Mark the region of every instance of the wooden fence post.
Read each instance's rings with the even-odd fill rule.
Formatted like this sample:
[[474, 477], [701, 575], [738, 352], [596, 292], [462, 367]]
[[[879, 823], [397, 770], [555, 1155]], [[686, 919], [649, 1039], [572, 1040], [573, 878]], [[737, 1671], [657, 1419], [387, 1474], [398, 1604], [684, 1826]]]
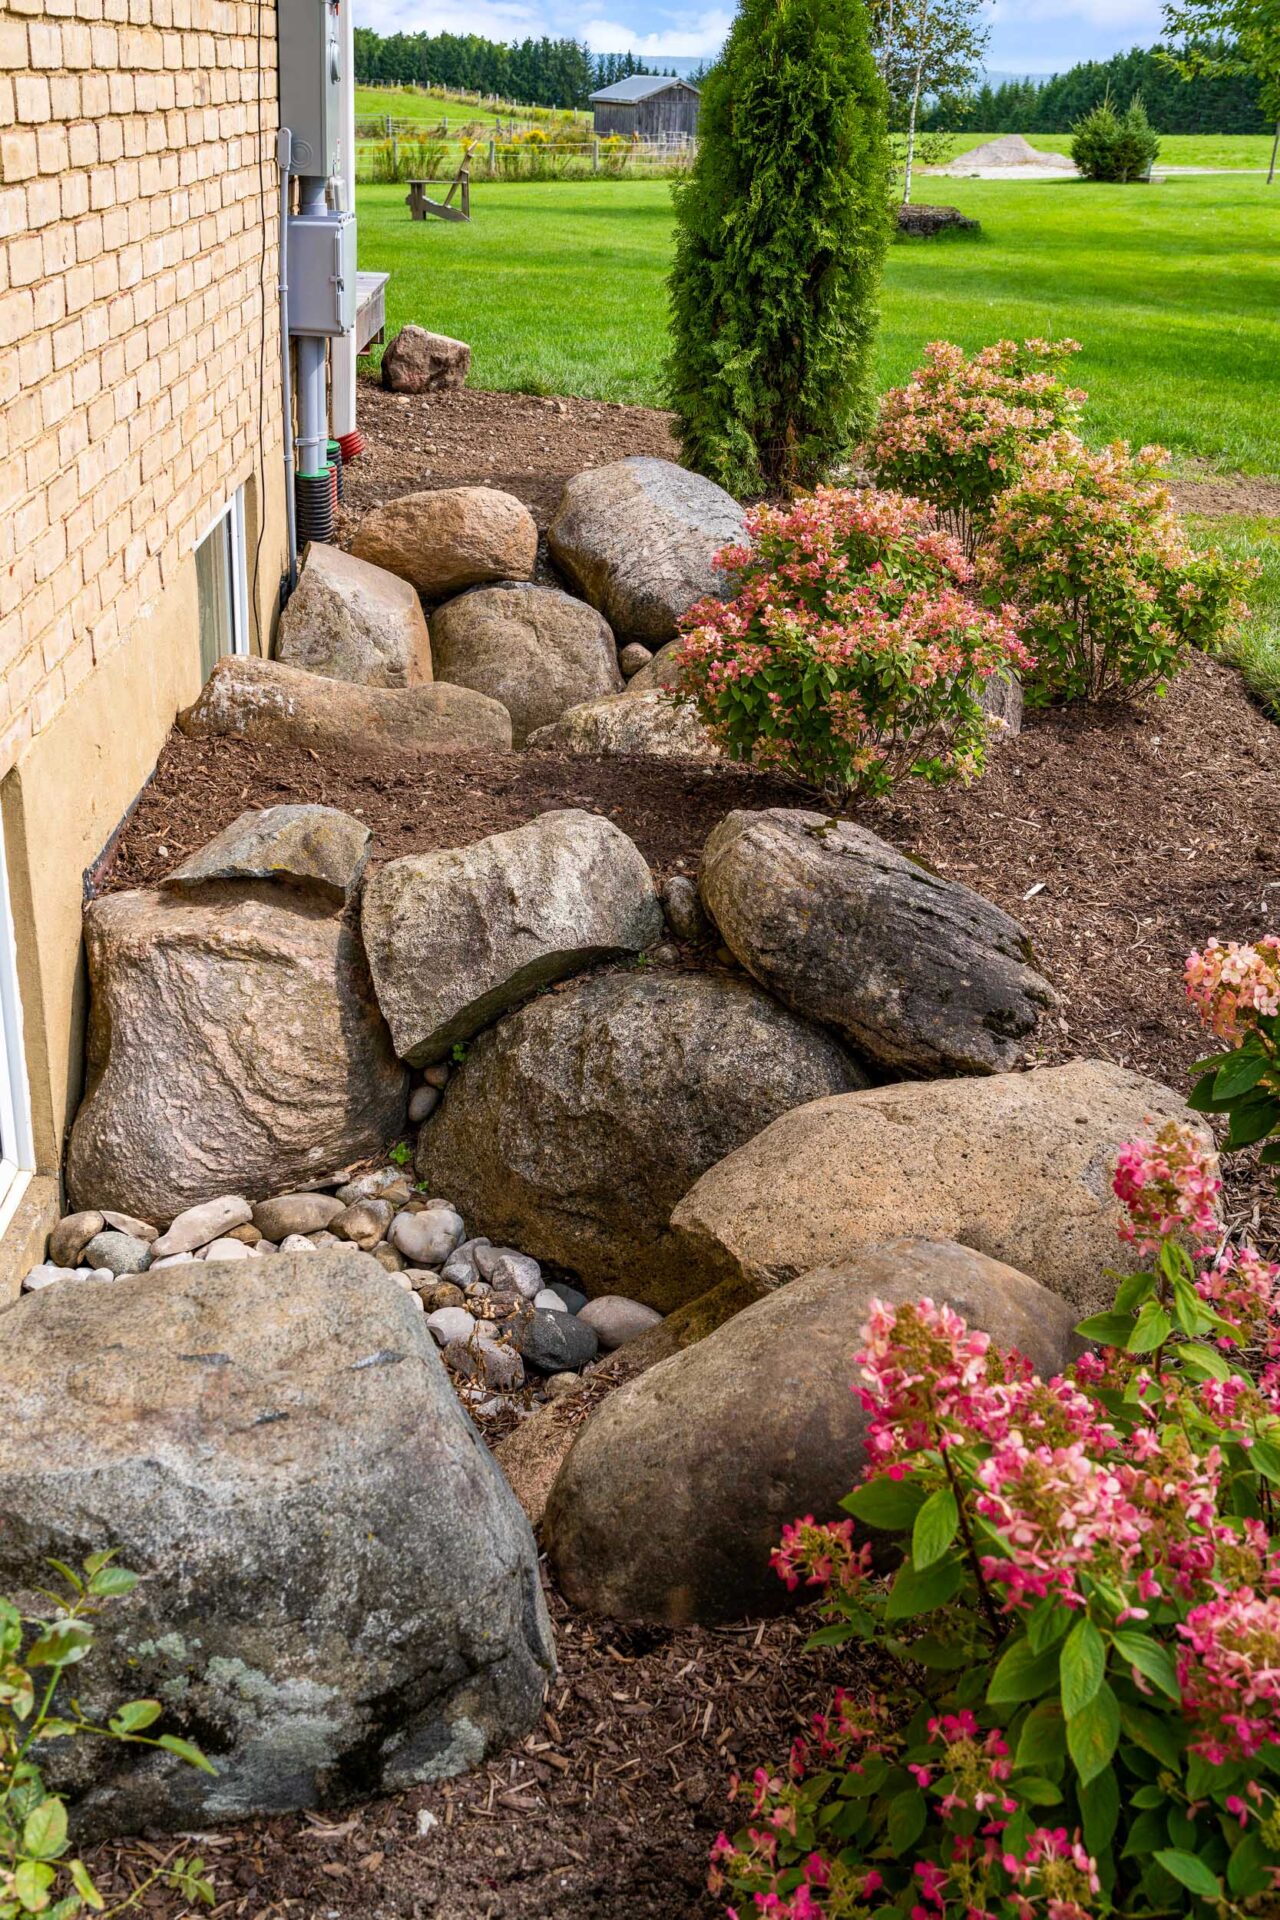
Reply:
[[496, 140], [491, 138], [488, 144], [488, 174], [491, 179], [496, 175]]
[[593, 174], [598, 174], [600, 169], [600, 143], [598, 137], [592, 142], [592, 170]]

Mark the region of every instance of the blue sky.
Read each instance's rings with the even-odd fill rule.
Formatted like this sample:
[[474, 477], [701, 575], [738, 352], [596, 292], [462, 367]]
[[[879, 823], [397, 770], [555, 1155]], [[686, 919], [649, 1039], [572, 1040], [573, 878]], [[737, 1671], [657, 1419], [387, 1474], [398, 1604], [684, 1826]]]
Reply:
[[[584, 38], [598, 51], [631, 49], [650, 57], [711, 55], [722, 42], [734, 9], [728, 5], [659, 6], [646, 0], [533, 0], [354, 0], [357, 23], [383, 31], [470, 31], [501, 39], [546, 33]], [[1149, 44], [1159, 37], [1161, 18], [1160, 0], [993, 0], [990, 14], [992, 33], [988, 63], [993, 69], [1011, 72], [1052, 72], [1083, 58], [1103, 57], [1134, 44]]]

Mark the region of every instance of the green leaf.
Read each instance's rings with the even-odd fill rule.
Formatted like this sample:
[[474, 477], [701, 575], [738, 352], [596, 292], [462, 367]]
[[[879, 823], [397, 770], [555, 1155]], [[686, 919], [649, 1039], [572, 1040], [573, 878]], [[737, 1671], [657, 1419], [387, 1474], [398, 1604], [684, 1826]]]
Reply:
[[37, 1913], [44, 1911], [48, 1905], [48, 1889], [55, 1879], [55, 1870], [43, 1862], [32, 1860], [24, 1860], [19, 1863], [13, 1876], [12, 1888], [15, 1895], [21, 1901], [26, 1912]]
[[1209, 1071], [1197, 1079], [1188, 1098], [1188, 1104], [1194, 1111], [1205, 1112], [1220, 1111], [1220, 1106], [1215, 1097], [1214, 1090], [1216, 1079], [1216, 1071]]
[[[1162, 1811], [1147, 1809], [1139, 1812], [1138, 1817], [1129, 1824], [1125, 1844], [1122, 1850], [1123, 1857], [1141, 1859], [1153, 1854], [1165, 1838], [1165, 1823]], [[1166, 1797], [1161, 1791], [1162, 1804]]]
[[909, 1618], [932, 1610], [953, 1598], [963, 1582], [963, 1567], [957, 1560], [946, 1560], [919, 1572], [909, 1561], [900, 1568], [887, 1598], [884, 1616], [887, 1621]]
[[1114, 1311], [1119, 1314], [1129, 1315], [1135, 1312], [1152, 1294], [1157, 1284], [1156, 1277], [1149, 1272], [1140, 1272], [1124, 1277], [1117, 1289], [1114, 1302]]
[[121, 1735], [135, 1733], [153, 1724], [160, 1716], [163, 1710], [161, 1703], [154, 1700], [135, 1700], [123, 1704], [110, 1719], [109, 1725], [112, 1732]]
[[1221, 1901], [1223, 1897], [1221, 1882], [1203, 1861], [1195, 1855], [1179, 1849], [1162, 1849], [1153, 1854], [1157, 1863], [1178, 1882], [1192, 1892], [1205, 1899]]
[[1058, 1594], [1053, 1593], [1038, 1602], [1027, 1619], [1027, 1636], [1033, 1650], [1038, 1653], [1060, 1640], [1071, 1623], [1071, 1616]]
[[77, 1892], [89, 1907], [97, 1912], [105, 1908], [105, 1901], [97, 1889], [88, 1870], [82, 1861], [76, 1858], [66, 1864]]
[[1170, 1722], [1160, 1714], [1126, 1704], [1121, 1707], [1121, 1721], [1125, 1734], [1139, 1747], [1149, 1753], [1171, 1771], [1181, 1772], [1183, 1756], [1183, 1744]]
[[1239, 1048], [1217, 1072], [1213, 1081], [1214, 1100], [1226, 1105], [1258, 1085], [1266, 1073], [1270, 1064], [1269, 1057], [1265, 1052], [1247, 1047]]
[[66, 1563], [50, 1556], [48, 1563], [71, 1587], [76, 1594], [81, 1594], [84, 1590], [84, 1584], [80, 1577]]
[[1272, 1095], [1260, 1100], [1232, 1108], [1227, 1139], [1224, 1144], [1226, 1151], [1233, 1151], [1251, 1145], [1272, 1133], [1280, 1119], [1280, 1105]]
[[1262, 1147], [1259, 1154], [1259, 1162], [1264, 1165], [1275, 1165], [1280, 1164], [1280, 1141], [1270, 1140]]
[[1077, 1325], [1074, 1331], [1082, 1338], [1103, 1345], [1124, 1349], [1134, 1328], [1135, 1318], [1133, 1314], [1110, 1311], [1091, 1316]]
[[33, 1643], [26, 1654], [26, 1664], [30, 1667], [50, 1666], [64, 1667], [82, 1660], [90, 1649], [93, 1639], [92, 1629], [83, 1622], [68, 1620], [54, 1621]]
[[1019, 1737], [1015, 1757], [1015, 1772], [1024, 1768], [1037, 1769], [1058, 1764], [1066, 1754], [1065, 1723], [1060, 1708], [1056, 1702], [1045, 1701], [1033, 1708], [1023, 1723]]
[[1079, 1796], [1086, 1847], [1099, 1862], [1108, 1854], [1119, 1819], [1120, 1795], [1115, 1769], [1108, 1767], [1080, 1789]]
[[1119, 1705], [1110, 1686], [1104, 1681], [1085, 1706], [1067, 1720], [1067, 1747], [1083, 1786], [1095, 1778], [1110, 1764], [1118, 1743], [1121, 1723]]
[[139, 1575], [122, 1567], [105, 1566], [92, 1575], [89, 1584], [89, 1592], [96, 1597], [120, 1597], [132, 1592], [139, 1582]]
[[996, 1666], [987, 1689], [986, 1699], [991, 1704], [1010, 1704], [1038, 1698], [1057, 1685], [1059, 1666], [1057, 1648], [1050, 1647], [1037, 1654], [1025, 1638], [1017, 1638], [1005, 1651]]
[[1155, 1300], [1149, 1300], [1142, 1308], [1127, 1343], [1127, 1350], [1132, 1353], [1140, 1354], [1154, 1351], [1167, 1340], [1172, 1329], [1172, 1322], [1168, 1313]]
[[958, 1530], [959, 1518], [957, 1500], [951, 1486], [938, 1488], [925, 1502], [915, 1519], [912, 1536], [912, 1558], [915, 1569], [919, 1572], [939, 1561], [952, 1544]]
[[910, 1477], [899, 1481], [881, 1477], [863, 1483], [839, 1503], [844, 1511], [868, 1525], [887, 1531], [905, 1531], [911, 1527], [917, 1513], [927, 1498], [927, 1492], [918, 1480]]
[[915, 1640], [891, 1643], [891, 1649], [897, 1657], [915, 1662], [938, 1671], [954, 1671], [969, 1665], [973, 1657], [972, 1648], [962, 1643], [945, 1641], [935, 1634], [927, 1634]]
[[159, 1737], [157, 1745], [203, 1771], [212, 1775], [217, 1771], [207, 1758], [195, 1744], [175, 1735], [167, 1734]]
[[916, 1843], [926, 1824], [927, 1808], [923, 1793], [918, 1788], [896, 1795], [890, 1807], [886, 1827], [887, 1837], [895, 1853], [902, 1856]]
[[1051, 1806], [1061, 1803], [1062, 1792], [1055, 1783], [1043, 1777], [1034, 1775], [1019, 1776], [1009, 1782], [1010, 1791], [1016, 1796], [1020, 1803], [1031, 1806]]
[[1246, 1458], [1251, 1467], [1269, 1481], [1275, 1484], [1280, 1484], [1280, 1449], [1271, 1443], [1264, 1440], [1257, 1440], [1247, 1451]]
[[1206, 1376], [1220, 1381], [1231, 1377], [1232, 1370], [1221, 1354], [1199, 1342], [1187, 1342], [1178, 1349], [1178, 1360], [1194, 1376]]
[[1180, 1701], [1181, 1693], [1173, 1660], [1166, 1648], [1148, 1635], [1138, 1631], [1120, 1630], [1112, 1635], [1113, 1644], [1120, 1657], [1175, 1701]]
[[22, 1834], [22, 1850], [36, 1860], [50, 1860], [56, 1858], [65, 1849], [67, 1833], [67, 1815], [62, 1802], [55, 1797], [50, 1797], [39, 1804], [25, 1819]]
[[1068, 1721], [1093, 1699], [1103, 1682], [1106, 1664], [1106, 1646], [1098, 1629], [1088, 1617], [1079, 1618], [1062, 1646], [1060, 1658], [1061, 1693], [1063, 1709]]

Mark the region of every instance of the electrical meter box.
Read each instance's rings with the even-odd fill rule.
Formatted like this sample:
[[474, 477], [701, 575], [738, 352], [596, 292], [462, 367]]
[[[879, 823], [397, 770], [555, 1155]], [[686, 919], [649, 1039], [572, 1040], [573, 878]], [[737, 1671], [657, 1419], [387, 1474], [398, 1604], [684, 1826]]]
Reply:
[[293, 175], [327, 178], [339, 171], [341, 135], [340, 87], [342, 52], [342, 32], [338, 0], [278, 0], [278, 73], [280, 124], [290, 130], [292, 142], [289, 170]]
[[290, 215], [287, 233], [287, 304], [290, 336], [336, 336], [353, 331], [356, 319], [356, 215], [349, 213], [317, 212]]

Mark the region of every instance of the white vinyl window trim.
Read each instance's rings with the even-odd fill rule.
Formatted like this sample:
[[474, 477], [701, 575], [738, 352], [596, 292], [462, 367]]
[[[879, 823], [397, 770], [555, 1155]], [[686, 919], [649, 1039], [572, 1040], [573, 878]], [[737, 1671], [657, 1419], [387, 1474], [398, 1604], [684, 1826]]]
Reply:
[[34, 1146], [23, 1034], [23, 1020], [18, 977], [16, 941], [11, 905], [2, 826], [0, 823], [0, 1235], [7, 1229], [34, 1172]]
[[249, 654], [249, 601], [244, 489], [241, 485], [195, 544], [202, 627], [201, 633], [202, 655], [206, 671], [210, 671], [217, 658], [228, 654], [242, 656]]

